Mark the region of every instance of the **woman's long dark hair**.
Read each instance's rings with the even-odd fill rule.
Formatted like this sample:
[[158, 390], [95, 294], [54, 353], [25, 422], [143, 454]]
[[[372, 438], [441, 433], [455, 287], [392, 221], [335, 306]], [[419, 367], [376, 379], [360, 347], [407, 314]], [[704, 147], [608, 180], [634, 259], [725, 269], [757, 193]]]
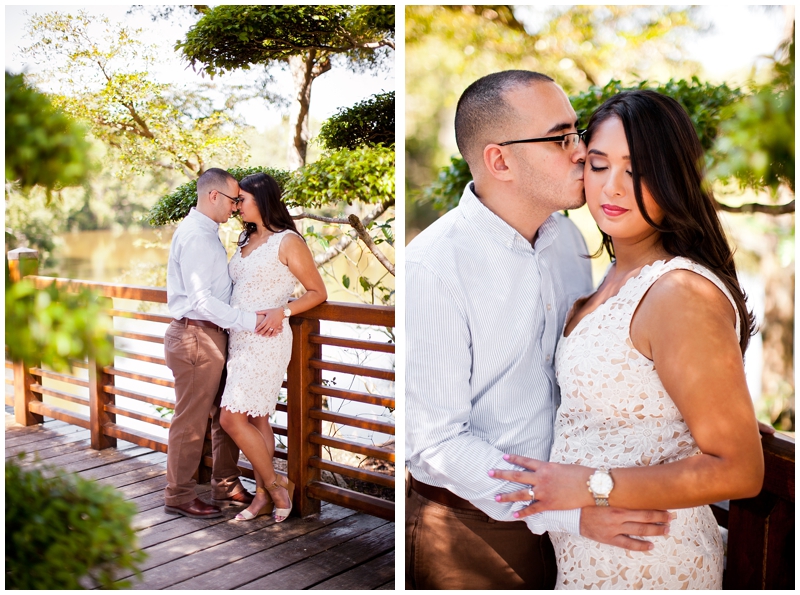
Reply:
[[[245, 177], [238, 183], [241, 189], [253, 195], [261, 216], [263, 225], [272, 232], [279, 232], [290, 230], [303, 237], [298, 230], [286, 206], [281, 200], [281, 191], [275, 179], [264, 173], [256, 173]], [[243, 231], [238, 241], [238, 246], [243, 246], [248, 242], [250, 234], [256, 231], [257, 225], [253, 222], [243, 222]]]
[[[629, 149], [635, 198], [640, 212], [647, 223], [661, 233], [661, 243], [669, 254], [688, 258], [706, 267], [717, 274], [729, 290], [736, 304], [741, 324], [740, 348], [743, 354], [755, 329], [755, 317], [747, 310], [746, 295], [738, 281], [732, 251], [727, 242], [715, 208], [716, 202], [708, 185], [704, 183], [704, 155], [700, 141], [687, 113], [674, 99], [650, 90], [636, 90], [621, 93], [604, 102], [590, 118], [585, 139], [587, 146], [594, 132], [601, 123], [613, 117], [621, 119]], [[644, 209], [642, 190], [643, 182], [665, 216], [657, 225]], [[603, 248], [614, 258], [612, 239], [601, 231], [603, 238]]]

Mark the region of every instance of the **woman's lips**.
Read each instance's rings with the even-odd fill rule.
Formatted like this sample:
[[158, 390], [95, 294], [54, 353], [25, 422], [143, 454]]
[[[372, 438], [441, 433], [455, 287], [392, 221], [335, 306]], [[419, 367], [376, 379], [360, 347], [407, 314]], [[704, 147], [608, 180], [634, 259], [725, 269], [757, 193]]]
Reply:
[[603, 204], [601, 207], [605, 215], [612, 217], [618, 216], [628, 212], [628, 210], [614, 205], [607, 204]]

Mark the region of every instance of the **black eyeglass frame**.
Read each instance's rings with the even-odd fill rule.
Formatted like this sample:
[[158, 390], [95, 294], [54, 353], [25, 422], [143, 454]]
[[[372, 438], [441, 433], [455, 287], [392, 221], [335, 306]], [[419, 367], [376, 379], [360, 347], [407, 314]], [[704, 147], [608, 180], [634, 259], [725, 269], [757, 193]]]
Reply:
[[[577, 132], [572, 132], [557, 136], [540, 138], [515, 140], [498, 143], [499, 146], [504, 146], [512, 144], [527, 143], [550, 142], [562, 142], [562, 149], [566, 150], [566, 147], [563, 146], [563, 142], [567, 139], [568, 136], [577, 135], [580, 141], [584, 140], [586, 129], [578, 129]], [[575, 143], [575, 148], [579, 143]]]
[[235, 198], [231, 197], [224, 193], [218, 190], [211, 190], [213, 191], [209, 191], [209, 195], [212, 192], [216, 192], [224, 196], [230, 200], [234, 203], [234, 205], [238, 206], [239, 202], [240, 204], [244, 200], [238, 197]]

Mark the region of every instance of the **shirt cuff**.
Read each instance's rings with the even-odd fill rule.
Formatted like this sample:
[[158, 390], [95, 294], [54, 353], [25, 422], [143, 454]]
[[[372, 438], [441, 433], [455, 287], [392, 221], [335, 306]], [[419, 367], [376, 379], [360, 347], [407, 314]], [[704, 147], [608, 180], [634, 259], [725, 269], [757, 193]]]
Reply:
[[245, 327], [249, 329], [252, 333], [255, 331], [257, 324], [257, 314], [254, 312], [242, 312], [242, 319]]

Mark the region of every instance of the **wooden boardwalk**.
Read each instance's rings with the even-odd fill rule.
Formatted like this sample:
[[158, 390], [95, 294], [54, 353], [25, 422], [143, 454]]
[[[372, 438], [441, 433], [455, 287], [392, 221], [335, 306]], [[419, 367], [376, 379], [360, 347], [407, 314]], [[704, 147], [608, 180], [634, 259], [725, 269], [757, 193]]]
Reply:
[[[395, 589], [394, 523], [323, 502], [320, 513], [303, 519], [292, 517], [279, 525], [266, 515], [249, 522], [232, 521], [239, 507], [226, 508], [222, 518], [202, 520], [167, 514], [162, 510], [166, 455], [119, 440], [118, 448], [96, 451], [90, 448], [89, 431], [60, 421], [50, 420], [39, 426], [23, 427], [16, 424], [6, 407], [5, 454], [6, 460], [24, 451], [23, 467], [52, 465], [114, 487], [139, 508], [133, 522], [139, 536], [139, 545], [149, 556], [141, 566], [142, 578], [133, 582], [133, 589]], [[210, 486], [200, 486], [199, 492], [207, 500]], [[251, 481], [244, 480], [250, 492], [255, 490]]]

